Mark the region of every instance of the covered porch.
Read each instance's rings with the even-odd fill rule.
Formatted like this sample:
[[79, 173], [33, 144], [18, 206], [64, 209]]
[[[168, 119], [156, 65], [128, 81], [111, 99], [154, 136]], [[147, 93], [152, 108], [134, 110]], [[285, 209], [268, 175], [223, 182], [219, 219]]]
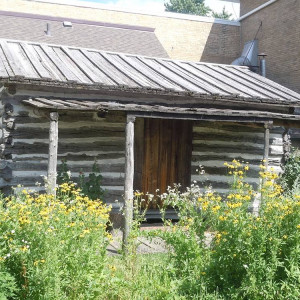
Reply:
[[[178, 61], [71, 47], [0, 40], [0, 79], [3, 86], [1, 99], [3, 108], [3, 123], [4, 131], [2, 160], [8, 177], [2, 181], [2, 186], [15, 184], [17, 178], [31, 182], [32, 164], [24, 163], [25, 158], [34, 163], [35, 167], [40, 167], [40, 159], [49, 145], [47, 172], [50, 193], [55, 193], [58, 149], [64, 150], [60, 155], [76, 157], [77, 162], [88, 152], [100, 153], [107, 163], [105, 169], [110, 176], [104, 177], [107, 186], [113, 181], [117, 182], [120, 196], [124, 193], [126, 215], [129, 219], [132, 214], [132, 201], [134, 188], [151, 192], [158, 187], [162, 192], [167, 186], [179, 180], [184, 186], [199, 178], [196, 172], [199, 163], [207, 168], [207, 184], [216, 184], [219, 191], [226, 190], [226, 179], [224, 161], [236, 158], [245, 159], [256, 171], [262, 158], [280, 172], [280, 165], [289, 152], [288, 127], [299, 127], [300, 116], [295, 113], [295, 108], [300, 107], [300, 95], [251, 71], [246, 67]], [[50, 137], [45, 131], [49, 126], [50, 119]], [[108, 163], [112, 157], [118, 164]], [[43, 124], [40, 130], [37, 124]], [[63, 128], [58, 128], [63, 122]], [[59, 147], [60, 141], [64, 147]]]

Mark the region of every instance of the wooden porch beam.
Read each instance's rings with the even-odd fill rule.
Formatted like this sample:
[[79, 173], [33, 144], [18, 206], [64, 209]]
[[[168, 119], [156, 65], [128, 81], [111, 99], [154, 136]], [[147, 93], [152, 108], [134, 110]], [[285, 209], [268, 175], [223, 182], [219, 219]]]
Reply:
[[50, 112], [50, 118], [49, 139], [49, 144], [48, 165], [48, 173], [47, 177], [48, 183], [47, 181], [48, 186], [47, 190], [48, 194], [51, 194], [56, 195], [56, 189], [57, 167], [57, 162], [58, 140], [58, 112]]
[[254, 117], [256, 116], [251, 117], [237, 116], [226, 116], [222, 116], [199, 114], [200, 115], [195, 114], [191, 114], [185, 113], [187, 114], [166, 113], [162, 112], [163, 113], [155, 112], [131, 112], [132, 115], [139, 118], [148, 118], [169, 119], [173, 119], [171, 120], [177, 119], [181, 120], [202, 121], [213, 121], [230, 122], [234, 122], [257, 123], [263, 123], [272, 122], [272, 118], [264, 117]]
[[123, 240], [123, 250], [127, 253], [128, 240], [131, 229], [133, 218], [133, 194], [134, 172], [134, 127], [135, 117], [127, 113], [126, 131], [125, 152], [125, 173], [124, 208], [124, 217]]

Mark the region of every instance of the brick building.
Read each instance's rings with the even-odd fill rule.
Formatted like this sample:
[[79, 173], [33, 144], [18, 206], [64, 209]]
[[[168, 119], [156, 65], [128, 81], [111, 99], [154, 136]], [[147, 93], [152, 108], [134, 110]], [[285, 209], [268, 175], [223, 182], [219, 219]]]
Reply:
[[[155, 14], [140, 12], [132, 12], [107, 8], [107, 6], [76, 1], [59, 1], [61, 4], [54, 0], [49, 1], [9, 0], [0, 0], [0, 6], [1, 16], [0, 37], [18, 39], [23, 28], [22, 23], [28, 24], [25, 28], [29, 26], [30, 19], [38, 26], [42, 26], [39, 32], [33, 32], [29, 29], [26, 33], [26, 38], [32, 41], [63, 44], [85, 47], [88, 40], [76, 35], [75, 39], [63, 33], [62, 21], [72, 19], [82, 24], [74, 24], [73, 30], [84, 30], [83, 36], [88, 32], [96, 30], [90, 22], [97, 22], [98, 30], [105, 25], [134, 26], [140, 28], [152, 28], [156, 37], [170, 58], [175, 59], [220, 63], [230, 63], [239, 55], [240, 41], [240, 22], [220, 20], [211, 18], [170, 13]], [[131, 33], [130, 42], [133, 42], [138, 51], [143, 43], [149, 45], [149, 37], [143, 33], [143, 37]], [[47, 22], [54, 22], [53, 27], [57, 35], [53, 32], [52, 37], [47, 37], [44, 32]], [[101, 35], [96, 34], [89, 42], [97, 36], [99, 41], [96, 48], [104, 50], [101, 45]], [[24, 16], [2, 16], [6, 13], [22, 13]], [[156, 50], [151, 56], [162, 56]], [[155, 42], [152, 35], [150, 42]], [[4, 22], [10, 25], [5, 27]], [[41, 19], [43, 15], [43, 26]], [[123, 52], [128, 52], [126, 48]]]
[[277, 82], [298, 92], [300, 91], [300, 20], [299, 16], [300, 10], [300, 0], [278, 0], [274, 1], [260, 0], [240, 0], [241, 8], [240, 26], [241, 34], [241, 45], [250, 40], [254, 39], [256, 33], [259, 45], [259, 52], [263, 52], [267, 54], [267, 77]]
[[[226, 0], [234, 2], [240, 2], [240, 19], [236, 21], [227, 21], [189, 15], [169, 13], [154, 14], [141, 12], [135, 12], [112, 8], [103, 5], [65, 0], [61, 1], [51, 0], [1, 0], [0, 5], [0, 38], [23, 39], [40, 42], [63, 44], [81, 47], [86, 47], [137, 54], [186, 60], [229, 64], [240, 55], [245, 43], [256, 37], [259, 43], [259, 52], [267, 53], [267, 77], [296, 91], [300, 92], [300, 20], [298, 16], [300, 11], [300, 2], [296, 0]], [[64, 20], [73, 20], [73, 27], [72, 31], [63, 28], [62, 24]], [[53, 33], [51, 37], [45, 35], [46, 23], [51, 23]], [[35, 28], [31, 30], [33, 23]]]

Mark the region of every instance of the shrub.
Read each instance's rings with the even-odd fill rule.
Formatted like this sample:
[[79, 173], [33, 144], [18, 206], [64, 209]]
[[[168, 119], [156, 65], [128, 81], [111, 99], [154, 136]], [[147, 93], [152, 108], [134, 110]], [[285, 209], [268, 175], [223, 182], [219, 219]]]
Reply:
[[[103, 283], [103, 271], [106, 249], [110, 236], [106, 231], [109, 209], [99, 201], [93, 201], [86, 197], [82, 196], [80, 190], [75, 188], [75, 184], [64, 183], [58, 189], [56, 199], [53, 195], [39, 194], [31, 195], [25, 190], [17, 194], [0, 200], [0, 239], [1, 247], [0, 270], [7, 270], [17, 283], [16, 299], [95, 299], [100, 296]], [[8, 278], [12, 284], [13, 279]]]
[[281, 178], [281, 182], [283, 186], [286, 191], [293, 191], [299, 189], [300, 181], [299, 183], [300, 177], [300, 151], [297, 149], [295, 149], [287, 161], [284, 167], [284, 172]]
[[[97, 160], [95, 159], [92, 169], [91, 173], [89, 173], [87, 179], [83, 172], [80, 172], [79, 178], [77, 183], [80, 189], [82, 194], [88, 197], [92, 200], [103, 199], [104, 193], [105, 195], [105, 190], [101, 186], [103, 177], [100, 173], [100, 169], [97, 163]], [[60, 184], [67, 183], [72, 184], [73, 182], [71, 179], [71, 172], [66, 160], [67, 159], [62, 159], [62, 164], [58, 167], [57, 183]]]
[[[164, 205], [171, 205], [178, 211], [179, 221], [175, 224], [165, 221], [169, 229], [158, 234], [171, 246], [170, 261], [175, 267], [175, 277], [179, 294], [190, 299], [300, 299], [300, 195], [292, 198], [282, 193], [282, 188], [276, 182], [278, 176], [271, 171], [266, 171], [262, 164], [260, 174], [263, 184], [260, 189], [261, 195], [261, 205], [258, 217], [249, 212], [249, 206], [256, 195], [250, 185], [244, 182], [244, 177], [249, 167], [235, 160], [230, 164], [226, 164], [233, 177], [232, 186], [229, 195], [221, 196], [211, 190], [203, 191], [195, 184], [185, 192], [181, 194], [175, 187], [162, 196], [164, 200]], [[210, 236], [211, 242], [207, 241]]]

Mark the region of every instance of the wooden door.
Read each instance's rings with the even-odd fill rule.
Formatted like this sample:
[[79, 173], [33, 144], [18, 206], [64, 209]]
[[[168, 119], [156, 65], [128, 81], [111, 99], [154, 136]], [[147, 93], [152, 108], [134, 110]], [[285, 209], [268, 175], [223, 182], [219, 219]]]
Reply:
[[[190, 185], [191, 171], [192, 137], [192, 122], [190, 121], [158, 119], [149, 119], [144, 119], [143, 127], [143, 159], [141, 177], [141, 189], [143, 193], [156, 194], [156, 190], [159, 189], [159, 194], [166, 192], [168, 186], [173, 186], [174, 183], [180, 183], [184, 188]], [[156, 208], [157, 206], [153, 202], [148, 208]], [[159, 198], [156, 198], [157, 204], [159, 204]], [[137, 151], [141, 151], [142, 149], [137, 149]]]

